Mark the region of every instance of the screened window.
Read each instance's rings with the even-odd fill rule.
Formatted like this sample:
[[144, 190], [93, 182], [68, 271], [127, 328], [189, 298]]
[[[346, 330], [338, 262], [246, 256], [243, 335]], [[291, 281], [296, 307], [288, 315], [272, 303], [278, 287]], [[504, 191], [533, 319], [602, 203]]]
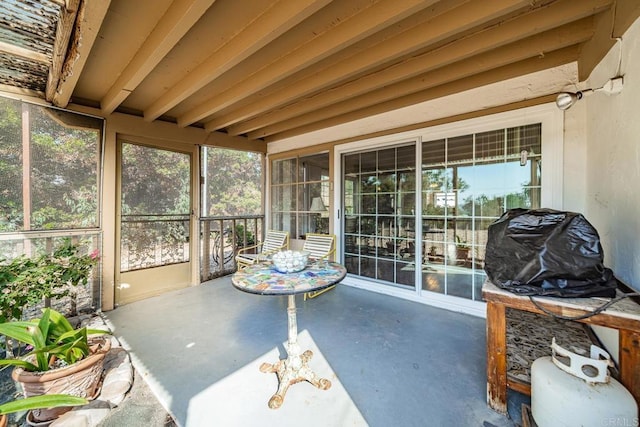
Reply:
[[208, 147], [203, 147], [201, 153], [202, 175], [203, 180], [202, 193], [202, 216], [224, 216], [259, 215], [263, 213], [262, 201], [263, 187], [263, 155], [258, 153], [240, 151], [236, 150]]
[[94, 228], [99, 227], [99, 170], [103, 120], [51, 108], [34, 105], [6, 98], [0, 98], [0, 206], [2, 213], [0, 217], [0, 232]]
[[[101, 237], [99, 211], [100, 190], [99, 186], [103, 119], [0, 97], [0, 235], [0, 258], [12, 259], [21, 255], [32, 256], [52, 252], [68, 239], [84, 254], [101, 249]], [[92, 272], [87, 285], [73, 290], [75, 297], [52, 301], [52, 306], [62, 311], [99, 306], [100, 294], [100, 276], [98, 267]]]

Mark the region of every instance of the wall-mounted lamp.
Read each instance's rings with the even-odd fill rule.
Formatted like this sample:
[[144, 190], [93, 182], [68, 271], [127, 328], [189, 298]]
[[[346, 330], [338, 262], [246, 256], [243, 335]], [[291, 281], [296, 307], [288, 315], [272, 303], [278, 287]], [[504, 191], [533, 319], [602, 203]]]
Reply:
[[595, 89], [587, 89], [576, 92], [563, 92], [559, 93], [556, 99], [556, 104], [559, 109], [566, 110], [575, 104], [579, 100], [585, 96], [597, 92], [603, 92], [609, 95], [620, 93], [623, 86], [623, 77], [619, 76], [611, 79], [603, 86]]

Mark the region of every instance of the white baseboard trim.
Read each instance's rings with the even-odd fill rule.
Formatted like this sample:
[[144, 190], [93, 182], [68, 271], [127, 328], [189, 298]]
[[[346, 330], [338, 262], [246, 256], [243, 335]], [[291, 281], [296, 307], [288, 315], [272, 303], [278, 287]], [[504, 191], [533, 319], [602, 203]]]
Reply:
[[424, 291], [420, 294], [412, 290], [404, 289], [354, 277], [348, 276], [340, 283], [344, 285], [408, 300], [452, 311], [472, 315], [477, 317], [486, 318], [486, 303], [478, 301], [473, 301], [462, 298], [444, 295], [428, 291]]

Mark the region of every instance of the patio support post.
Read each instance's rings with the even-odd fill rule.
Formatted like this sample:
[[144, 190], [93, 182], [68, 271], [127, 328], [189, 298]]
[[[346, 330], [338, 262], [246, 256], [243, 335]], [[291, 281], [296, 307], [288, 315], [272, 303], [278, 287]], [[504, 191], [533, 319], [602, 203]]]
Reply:
[[507, 399], [506, 392], [507, 388], [506, 367], [507, 360], [506, 349], [506, 310], [505, 305], [493, 302], [487, 302], [487, 317], [486, 321], [487, 329], [487, 404], [494, 410], [503, 414], [507, 414]]

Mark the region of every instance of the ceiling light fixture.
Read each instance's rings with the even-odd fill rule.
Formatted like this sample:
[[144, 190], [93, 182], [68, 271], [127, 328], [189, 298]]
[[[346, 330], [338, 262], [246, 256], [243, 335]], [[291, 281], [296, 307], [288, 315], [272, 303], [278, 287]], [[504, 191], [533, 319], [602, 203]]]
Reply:
[[564, 110], [568, 109], [585, 96], [597, 92], [603, 92], [608, 95], [616, 94], [622, 92], [623, 82], [623, 77], [619, 76], [611, 79], [604, 85], [602, 87], [594, 89], [587, 89], [575, 92], [563, 92], [559, 93], [556, 99], [556, 104], [559, 109]]

